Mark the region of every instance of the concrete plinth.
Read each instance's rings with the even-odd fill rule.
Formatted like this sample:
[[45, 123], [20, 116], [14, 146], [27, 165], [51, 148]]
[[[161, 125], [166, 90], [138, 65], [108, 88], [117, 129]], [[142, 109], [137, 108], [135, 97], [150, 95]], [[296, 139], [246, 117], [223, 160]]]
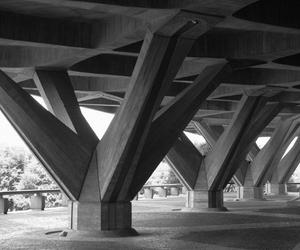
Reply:
[[179, 194], [179, 189], [176, 187], [171, 187], [170, 190], [170, 194], [173, 196], [178, 196]]
[[186, 194], [187, 192], [188, 191], [186, 187], [182, 187], [182, 194]]
[[69, 198], [64, 194], [62, 194], [62, 206], [67, 207], [69, 202]]
[[45, 201], [46, 197], [42, 195], [34, 195], [36, 196], [31, 196], [30, 201], [30, 208], [33, 209], [40, 210], [44, 210], [45, 206]]
[[117, 231], [119, 232], [132, 231], [132, 220], [131, 211], [132, 213], [131, 202], [117, 202], [113, 203], [97, 202], [70, 202], [69, 206], [71, 218], [70, 219], [70, 229], [84, 231], [94, 231], [98, 232], [103, 231]]
[[243, 191], [243, 199], [251, 199], [260, 200], [264, 200], [264, 187], [245, 187], [244, 185], [243, 189], [244, 193]]
[[0, 197], [0, 214], [7, 214], [8, 210], [8, 199], [6, 198]]
[[167, 190], [165, 188], [161, 187], [160, 187], [157, 189], [159, 197], [167, 197]]
[[144, 198], [151, 199], [153, 199], [154, 192], [153, 189], [149, 188], [145, 188], [144, 191]]
[[206, 211], [210, 210], [217, 211], [224, 211], [228, 210], [223, 206], [223, 190], [213, 191], [202, 190], [200, 191], [189, 191], [187, 192], [186, 203], [186, 207], [187, 209], [192, 211]]
[[242, 186], [238, 186], [236, 187], [237, 189], [237, 195], [236, 199], [240, 200], [244, 198], [244, 187]]
[[271, 183], [269, 182], [268, 181], [265, 185], [265, 193], [267, 194], [271, 194], [272, 192], [271, 187]]
[[276, 184], [272, 183], [271, 186], [271, 194], [276, 195], [287, 195], [287, 188], [286, 184]]

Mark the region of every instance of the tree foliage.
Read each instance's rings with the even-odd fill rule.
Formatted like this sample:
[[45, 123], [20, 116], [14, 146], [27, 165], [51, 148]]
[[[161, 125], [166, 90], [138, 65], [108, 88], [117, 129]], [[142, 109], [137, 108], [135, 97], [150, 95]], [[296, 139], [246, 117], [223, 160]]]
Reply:
[[[48, 174], [38, 160], [29, 152], [23, 149], [15, 148], [7, 148], [3, 149], [0, 149], [0, 191], [20, 190], [37, 189], [57, 189], [58, 187], [56, 183], [50, 178]], [[30, 208], [29, 199], [30, 195], [13, 195], [10, 199], [11, 208], [18, 210], [22, 210]], [[61, 194], [47, 194], [46, 199], [46, 206], [58, 206], [61, 202]]]

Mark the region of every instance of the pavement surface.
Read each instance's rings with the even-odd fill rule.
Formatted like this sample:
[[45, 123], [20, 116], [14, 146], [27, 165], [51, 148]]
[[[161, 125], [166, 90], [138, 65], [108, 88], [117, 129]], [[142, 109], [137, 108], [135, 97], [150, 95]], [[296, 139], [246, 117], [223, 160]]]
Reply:
[[125, 250], [146, 249], [214, 249], [300, 249], [300, 207], [286, 205], [287, 200], [293, 197], [271, 197], [264, 201], [232, 201], [229, 196], [225, 204], [229, 211], [225, 212], [216, 212], [194, 213], [181, 211], [185, 201], [184, 197], [169, 197], [167, 198], [158, 198], [151, 200], [141, 200], [133, 202], [133, 227], [138, 231], [139, 236], [132, 237], [114, 238], [89, 236], [81, 237], [61, 237], [58, 232], [68, 227], [68, 219], [67, 208], [53, 208], [42, 211], [36, 211], [12, 212], [7, 215], [0, 215], [0, 249], [39, 249], [76, 249], [80, 250], [99, 249], [120, 249]]

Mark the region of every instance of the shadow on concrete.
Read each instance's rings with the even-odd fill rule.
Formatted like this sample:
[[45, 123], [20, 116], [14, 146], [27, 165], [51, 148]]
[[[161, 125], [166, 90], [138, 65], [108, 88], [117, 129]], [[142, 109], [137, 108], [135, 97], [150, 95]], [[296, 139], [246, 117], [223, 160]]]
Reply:
[[211, 213], [194, 213], [172, 212], [167, 213], [155, 213], [133, 214], [133, 227], [149, 227], [147, 228], [156, 227], [190, 227], [197, 226], [220, 225], [236, 224], [259, 223], [282, 222], [289, 222], [300, 221], [300, 219], [288, 218], [282, 218], [276, 217], [251, 215], [239, 214], [234, 214], [225, 212]]
[[265, 213], [270, 213], [287, 214], [296, 215], [300, 215], [300, 207], [286, 207], [282, 208], [275, 208], [259, 209], [254, 211]]
[[197, 232], [193, 232], [189, 233], [175, 239], [178, 240], [188, 241], [206, 244], [210, 244], [222, 247], [236, 248], [249, 249], [271, 249], [273, 250], [282, 249], [286, 250], [293, 249], [300, 243], [300, 227], [292, 227], [288, 228], [263, 228], [247, 229], [229, 230], [225, 230]]

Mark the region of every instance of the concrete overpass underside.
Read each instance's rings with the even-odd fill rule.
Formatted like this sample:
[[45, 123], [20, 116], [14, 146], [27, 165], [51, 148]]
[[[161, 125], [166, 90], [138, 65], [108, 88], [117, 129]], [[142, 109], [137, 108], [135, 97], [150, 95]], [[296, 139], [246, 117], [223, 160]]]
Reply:
[[[37, 157], [71, 200], [70, 213], [70, 227], [75, 230], [111, 230], [132, 231], [131, 214], [131, 201], [153, 172], [161, 160], [166, 156], [189, 191], [187, 205], [189, 209], [200, 212], [204, 209], [223, 210], [223, 189], [232, 178], [243, 188], [245, 199], [262, 199], [262, 187], [267, 181], [271, 182], [275, 193], [284, 193], [284, 186], [299, 162], [299, 143], [282, 159], [283, 154], [291, 141], [299, 134], [300, 92], [300, 3], [295, 0], [164, 0], [160, 1], [148, 0], [63, 0], [59, 1], [41, 0], [0, 1], [0, 108]], [[98, 139], [80, 112], [79, 106], [116, 114], [102, 140]], [[184, 129], [203, 135], [211, 146], [210, 152], [205, 156], [201, 155], [183, 133]], [[260, 136], [272, 136], [262, 150], [258, 149], [254, 141]], [[50, 112], [45, 111], [29, 94], [41, 95]]]

